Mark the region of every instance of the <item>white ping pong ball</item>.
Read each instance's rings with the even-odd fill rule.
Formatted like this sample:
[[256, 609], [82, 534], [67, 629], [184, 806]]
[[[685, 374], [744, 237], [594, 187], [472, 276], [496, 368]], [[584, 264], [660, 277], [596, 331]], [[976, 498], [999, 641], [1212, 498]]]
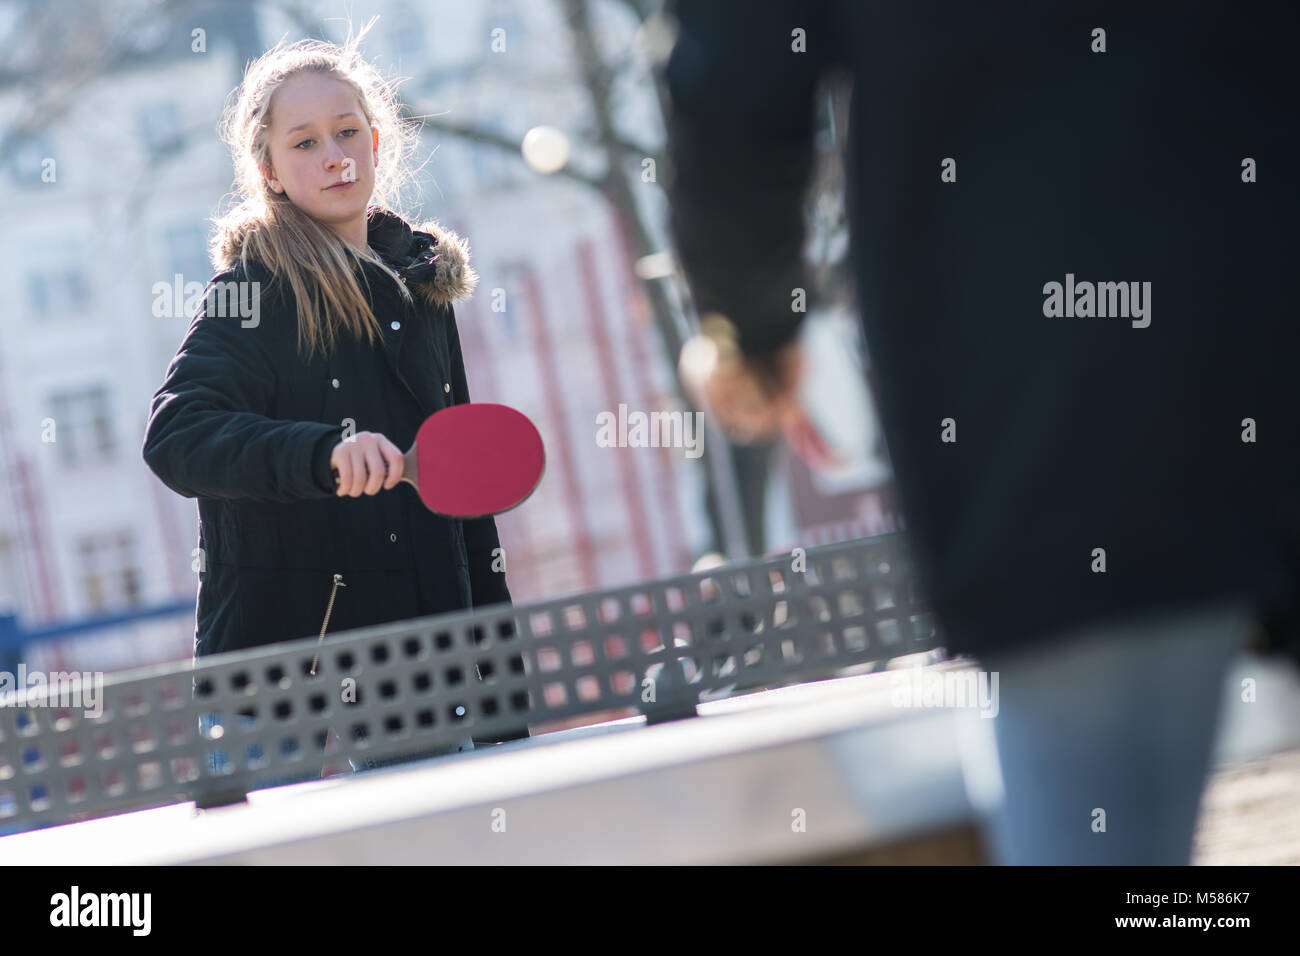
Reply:
[[569, 159], [569, 143], [565, 134], [555, 127], [547, 126], [536, 126], [528, 131], [522, 141], [521, 150], [524, 160], [534, 171], [544, 174], [552, 174], [563, 168]]

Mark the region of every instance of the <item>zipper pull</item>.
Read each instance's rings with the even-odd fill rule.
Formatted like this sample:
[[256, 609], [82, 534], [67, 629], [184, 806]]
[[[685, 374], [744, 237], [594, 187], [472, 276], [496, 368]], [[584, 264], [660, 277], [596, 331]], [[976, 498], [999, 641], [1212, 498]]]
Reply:
[[318, 648], [311, 667], [310, 674], [315, 676], [319, 657], [319, 649], [325, 635], [338, 586], [347, 586], [343, 581], [341, 573], [336, 572], [333, 576], [333, 586], [325, 614], [318, 642]]

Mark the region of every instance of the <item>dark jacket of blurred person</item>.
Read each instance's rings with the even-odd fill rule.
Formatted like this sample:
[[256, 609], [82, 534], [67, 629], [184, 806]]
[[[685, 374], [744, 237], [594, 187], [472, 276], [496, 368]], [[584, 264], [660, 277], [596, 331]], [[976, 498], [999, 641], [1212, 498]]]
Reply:
[[[792, 290], [811, 284], [801, 260], [818, 84], [835, 67], [849, 71], [853, 86], [846, 161], [853, 264], [883, 423], [923, 584], [954, 652], [1004, 649], [1069, 626], [1235, 598], [1249, 599], [1278, 628], [1295, 628], [1300, 532], [1300, 348], [1295, 303], [1298, 144], [1290, 10], [1268, 4], [1076, 4], [812, 2], [691, 0], [671, 7], [679, 34], [664, 74], [670, 96], [668, 185], [675, 242], [701, 314], [717, 310], [738, 325], [743, 350], [762, 359], [793, 339], [802, 315], [791, 310]], [[1150, 282], [1144, 317], [1050, 316], [1052, 283]]]

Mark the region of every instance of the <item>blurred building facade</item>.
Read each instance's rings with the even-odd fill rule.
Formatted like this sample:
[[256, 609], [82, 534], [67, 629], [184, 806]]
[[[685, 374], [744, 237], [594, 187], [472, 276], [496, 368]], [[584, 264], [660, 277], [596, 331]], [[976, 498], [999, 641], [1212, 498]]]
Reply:
[[[533, 125], [551, 125], [570, 133], [574, 169], [593, 169], [600, 156], [583, 138], [592, 126], [590, 98], [575, 73], [560, 5], [516, 2], [222, 3], [78, 2], [75, 20], [56, 2], [9, 4], [0, 20], [0, 48], [27, 51], [7, 60], [0, 95], [0, 133], [8, 144], [0, 177], [0, 506], [0, 595], [27, 626], [195, 598], [196, 506], [158, 483], [139, 457], [148, 407], [191, 317], [177, 301], [159, 310], [155, 286], [205, 282], [213, 273], [204, 251], [210, 223], [233, 179], [229, 155], [214, 133], [223, 104], [250, 60], [283, 36], [346, 36], [345, 12], [357, 27], [380, 15], [362, 50], [383, 71], [406, 78], [399, 95], [414, 112], [515, 142]], [[549, 450], [547, 477], [529, 503], [497, 519], [512, 593], [519, 602], [685, 571], [708, 545], [703, 468], [681, 448], [608, 448], [596, 443], [600, 413], [676, 411], [672, 364], [654, 327], [619, 214], [588, 182], [530, 171], [515, 151], [429, 127], [416, 160], [429, 156], [416, 181], [421, 218], [434, 218], [468, 238], [480, 283], [472, 300], [456, 309], [472, 397], [516, 406], [536, 422]], [[191, 612], [29, 650], [29, 666], [111, 669], [190, 656], [195, 622]], [[820, 497], [796, 462], [786, 462], [772, 500], [772, 540], [796, 540], [807, 526], [832, 527], [863, 513], [863, 495], [807, 510]], [[663, 134], [653, 87], [636, 81], [636, 62], [617, 93], [620, 119], [657, 147]], [[602, 48], [631, 50], [638, 23], [624, 4], [602, 3], [593, 19]], [[666, 212], [658, 185], [650, 178], [639, 198], [654, 233], [667, 249]]]

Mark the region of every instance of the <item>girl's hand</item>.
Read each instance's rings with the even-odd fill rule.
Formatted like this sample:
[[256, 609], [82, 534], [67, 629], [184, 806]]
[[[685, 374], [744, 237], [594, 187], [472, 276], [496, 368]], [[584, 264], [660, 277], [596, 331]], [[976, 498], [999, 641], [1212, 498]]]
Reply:
[[337, 495], [355, 497], [363, 494], [370, 495], [395, 487], [402, 477], [404, 466], [404, 453], [381, 433], [359, 432], [337, 444], [331, 453], [330, 466], [338, 475]]

